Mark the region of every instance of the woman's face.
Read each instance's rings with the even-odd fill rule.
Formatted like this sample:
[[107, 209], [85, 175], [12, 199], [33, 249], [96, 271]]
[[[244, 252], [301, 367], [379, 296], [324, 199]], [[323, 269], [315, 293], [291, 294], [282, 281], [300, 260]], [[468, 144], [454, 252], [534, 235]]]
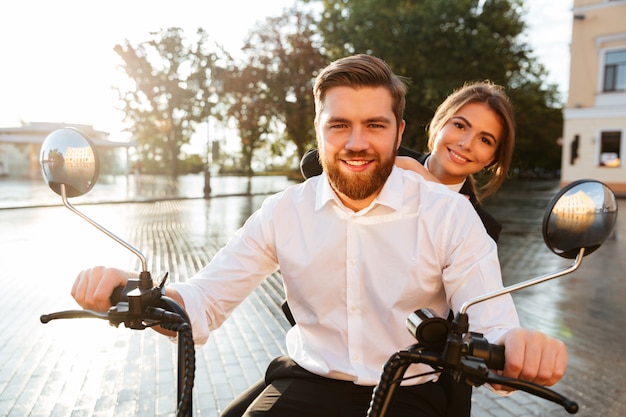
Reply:
[[443, 126], [436, 134], [433, 148], [428, 163], [429, 170], [444, 184], [455, 184], [463, 182], [470, 175], [476, 173], [493, 162], [497, 148], [501, 139], [502, 125], [499, 116], [485, 103], [469, 103], [460, 108]]

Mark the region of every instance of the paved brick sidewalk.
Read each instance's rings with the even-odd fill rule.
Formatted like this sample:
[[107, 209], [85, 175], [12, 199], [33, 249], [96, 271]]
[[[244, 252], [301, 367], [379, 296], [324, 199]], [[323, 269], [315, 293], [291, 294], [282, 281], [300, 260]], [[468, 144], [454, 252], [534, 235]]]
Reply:
[[[0, 210], [0, 251], [3, 263], [2, 291], [0, 295], [0, 364], [0, 416], [166, 416], [174, 413], [176, 345], [153, 332], [111, 328], [106, 322], [91, 320], [58, 321], [45, 325], [39, 324], [39, 314], [75, 307], [68, 291], [79, 269], [101, 263], [136, 269], [137, 261], [131, 254], [60, 206], [38, 209]], [[626, 407], [626, 362], [623, 356], [626, 337], [622, 330], [626, 324], [624, 268], [626, 222], [621, 219], [617, 236], [590, 257], [571, 278], [528, 289], [515, 295], [523, 325], [560, 336], [567, 344], [571, 355], [568, 373], [557, 389], [581, 403], [580, 416], [622, 416]], [[152, 272], [169, 271], [172, 277], [186, 277], [205, 264], [264, 197], [227, 197], [208, 200], [167, 201], [155, 203], [87, 206], [83, 210], [145, 253]], [[283, 335], [288, 325], [276, 305], [282, 297], [278, 277], [273, 277], [255, 292], [211, 338], [207, 345], [197, 349], [197, 366], [194, 396], [196, 415], [214, 416], [239, 392], [260, 378], [270, 359], [284, 352]], [[505, 279], [513, 283], [569, 264], [544, 249], [538, 226], [548, 197], [521, 195], [515, 205], [525, 205], [525, 210], [506, 212], [507, 224], [499, 247]], [[493, 396], [483, 386], [475, 391], [472, 417], [567, 415], [560, 407], [519, 392], [507, 398]], [[620, 200], [620, 209], [626, 210], [625, 200]]]

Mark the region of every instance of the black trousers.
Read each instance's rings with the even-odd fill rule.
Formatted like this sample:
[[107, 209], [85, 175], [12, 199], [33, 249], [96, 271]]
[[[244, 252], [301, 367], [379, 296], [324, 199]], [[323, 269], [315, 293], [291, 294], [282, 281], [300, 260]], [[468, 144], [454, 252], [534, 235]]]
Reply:
[[[262, 416], [283, 417], [364, 417], [368, 411], [374, 386], [360, 386], [348, 381], [335, 380], [312, 374], [301, 367], [288, 357], [279, 357], [270, 363], [266, 375], [265, 384], [258, 384], [241, 395], [222, 413], [222, 417], [257, 417]], [[387, 417], [444, 417], [446, 410], [446, 400], [443, 388], [434, 382], [411, 386], [403, 386], [397, 390]], [[256, 398], [250, 404], [250, 398]]]

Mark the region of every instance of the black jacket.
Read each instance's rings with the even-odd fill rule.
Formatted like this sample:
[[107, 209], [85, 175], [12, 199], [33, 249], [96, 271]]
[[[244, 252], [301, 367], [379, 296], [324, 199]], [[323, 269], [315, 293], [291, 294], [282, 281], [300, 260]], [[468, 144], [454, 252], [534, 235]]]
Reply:
[[[459, 192], [469, 197], [469, 199], [484, 225], [487, 232], [492, 238], [497, 243], [502, 227], [500, 223], [480, 205], [470, 182], [466, 181]], [[302, 175], [305, 179], [322, 174], [322, 168], [319, 162], [317, 149], [312, 149], [305, 154], [301, 160], [300, 167]], [[426, 160], [431, 154], [423, 154], [400, 145], [398, 151], [398, 155], [412, 157], [424, 165]]]

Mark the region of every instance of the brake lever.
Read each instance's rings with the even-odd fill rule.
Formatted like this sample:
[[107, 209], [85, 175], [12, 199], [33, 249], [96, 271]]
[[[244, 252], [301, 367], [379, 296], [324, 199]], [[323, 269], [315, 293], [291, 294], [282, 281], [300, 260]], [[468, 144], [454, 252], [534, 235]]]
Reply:
[[109, 320], [109, 316], [108, 312], [104, 313], [90, 310], [68, 310], [47, 314], [42, 314], [40, 317], [40, 321], [45, 324], [53, 320], [60, 319], [88, 318], [95, 318], [100, 319]]
[[503, 376], [497, 374], [490, 370], [486, 376], [480, 378], [483, 383], [497, 384], [524, 391], [531, 394], [561, 405], [568, 413], [573, 414], [577, 413], [579, 409], [579, 405], [574, 401], [569, 399], [563, 395], [547, 387], [531, 382]]
[[530, 382], [508, 377], [502, 376], [489, 369], [482, 358], [471, 356], [466, 356], [460, 360], [460, 378], [466, 383], [473, 386], [479, 386], [485, 383], [502, 385], [527, 392], [531, 394], [556, 403], [562, 406], [568, 413], [573, 414], [577, 413], [579, 408], [578, 404], [574, 401], [570, 400], [561, 394], [544, 386]]
[[152, 307], [148, 307], [138, 322], [135, 318], [131, 318], [129, 314], [128, 303], [124, 302], [120, 302], [115, 306], [111, 307], [107, 312], [99, 312], [91, 310], [69, 310], [40, 315], [40, 322], [46, 324], [53, 320], [62, 319], [95, 318], [109, 321], [112, 326], [117, 327], [122, 323], [129, 328], [140, 330], [159, 324], [160, 322], [169, 323], [178, 323], [186, 321], [186, 317], [181, 316], [180, 312], [174, 311], [171, 312], [162, 308]]
[[120, 323], [124, 323], [126, 327], [139, 330], [142, 330], [150, 326], [145, 324], [142, 321], [130, 316], [128, 304], [127, 302], [120, 302], [115, 306], [111, 307], [107, 312], [99, 312], [91, 310], [69, 310], [40, 315], [40, 321], [45, 324], [53, 320], [62, 319], [93, 318], [105, 320], [115, 327], [119, 327]]

